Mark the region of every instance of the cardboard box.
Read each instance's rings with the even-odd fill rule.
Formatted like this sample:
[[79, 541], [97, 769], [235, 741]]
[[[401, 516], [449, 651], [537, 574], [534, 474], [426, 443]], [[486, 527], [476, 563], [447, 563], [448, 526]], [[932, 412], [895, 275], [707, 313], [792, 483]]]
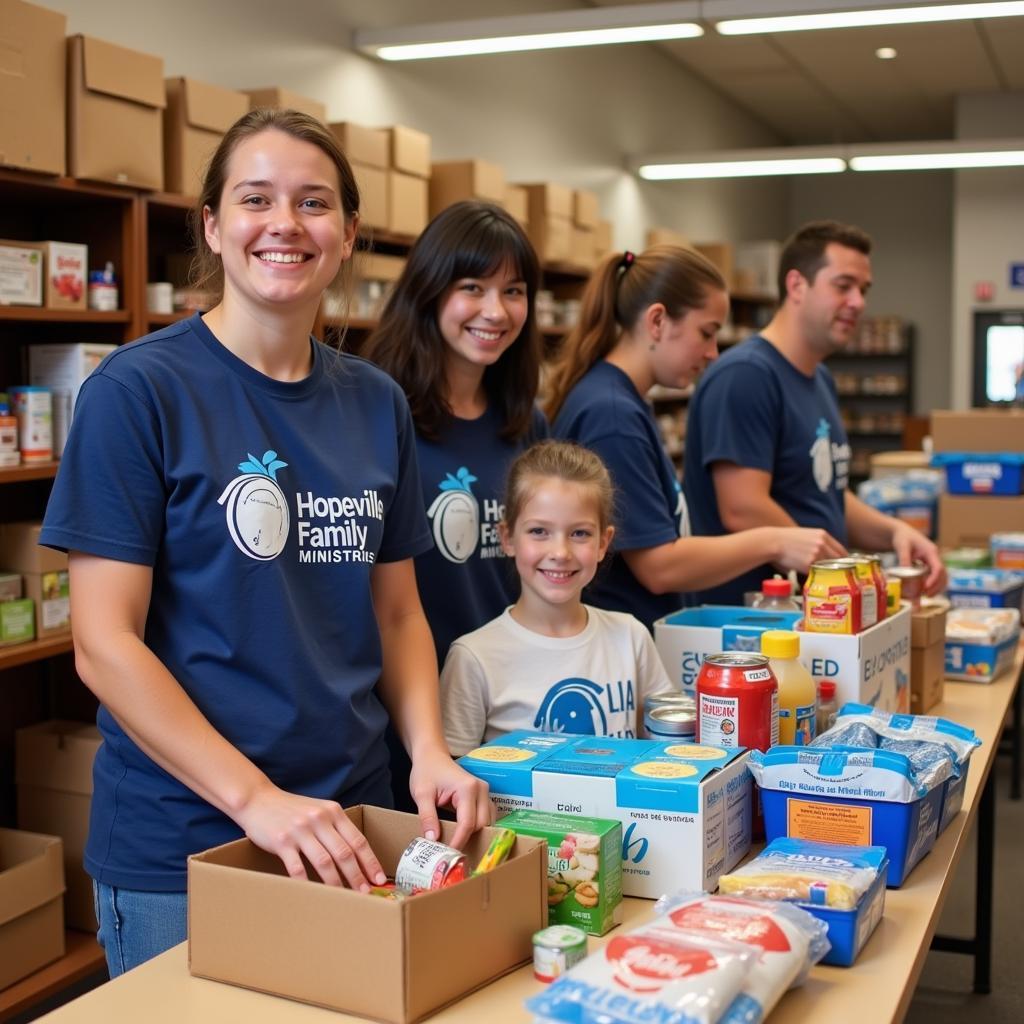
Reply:
[[327, 110], [325, 105], [319, 101], [281, 87], [265, 87], [261, 88], [241, 90], [249, 97], [249, 109], [264, 107], [276, 109], [293, 109], [312, 116], [325, 123], [327, 119]]
[[[188, 858], [189, 965], [192, 974], [395, 1024], [412, 1024], [532, 958], [532, 934], [547, 924], [547, 844], [528, 837], [518, 837], [509, 859], [488, 873], [439, 891], [396, 902], [313, 882], [287, 878], [279, 860], [243, 839]], [[407, 843], [421, 832], [417, 816], [368, 806], [358, 806], [345, 811], [366, 836], [385, 869], [392, 874]], [[471, 864], [481, 858], [496, 830], [484, 829], [470, 840], [465, 851]], [[455, 826], [444, 821], [441, 841], [451, 842]]]
[[[857, 635], [800, 632], [800, 661], [816, 681], [828, 680], [836, 683], [836, 699], [839, 706], [851, 701], [875, 706], [883, 710], [905, 712], [909, 709], [911, 608], [905, 603], [900, 611]], [[705, 655], [732, 650], [759, 652], [761, 633], [766, 629], [793, 629], [801, 619], [800, 612], [769, 612], [748, 608], [725, 606], [706, 606], [681, 610], [654, 623], [655, 642], [670, 678], [685, 692], [692, 694]]]
[[0, 166], [18, 167], [43, 173], [61, 175], [65, 173], [66, 52], [65, 42], [67, 19], [64, 14], [18, 0], [0, 0]]
[[778, 270], [781, 253], [781, 243], [774, 240], [755, 242], [740, 242], [735, 245], [734, 256], [733, 284], [737, 293], [756, 296], [777, 297], [778, 289]]
[[389, 172], [380, 168], [352, 162], [352, 168], [360, 195], [360, 227], [388, 230], [389, 220]]
[[938, 543], [941, 548], [974, 547], [988, 548], [991, 534], [1019, 530], [1024, 522], [1024, 497], [961, 496], [944, 494], [939, 497]]
[[541, 263], [562, 262], [570, 262], [572, 255], [573, 224], [569, 218], [558, 216], [543, 217], [538, 219], [533, 217], [532, 208], [527, 233]]
[[45, 304], [47, 308], [62, 309], [87, 309], [87, 300], [88, 248], [85, 244], [49, 241], [44, 243], [46, 284]]
[[429, 212], [431, 219], [449, 206], [459, 201], [476, 199], [504, 205], [506, 195], [505, 171], [498, 165], [482, 160], [463, 160], [433, 163], [429, 183]]
[[428, 183], [426, 179], [390, 169], [387, 173], [388, 195], [388, 230], [397, 234], [418, 235], [428, 224]]
[[911, 647], [911, 679], [910, 710], [911, 714], [923, 714], [942, 700], [944, 689], [945, 642], [944, 636], [936, 642], [924, 647]]
[[695, 243], [693, 249], [709, 260], [721, 273], [726, 283], [726, 288], [732, 288], [733, 284], [735, 268], [734, 263], [734, 249], [732, 244], [728, 242]]
[[41, 522], [18, 522], [0, 524], [0, 568], [16, 571], [24, 575], [66, 571], [68, 566], [67, 554], [48, 548], [39, 546], [39, 538], [42, 526]]
[[362, 250], [357, 253], [356, 264], [358, 275], [361, 280], [368, 280], [388, 282], [396, 282], [404, 270], [407, 260], [403, 257], [380, 254]]
[[163, 144], [162, 111], [166, 103], [163, 59], [88, 36], [76, 35], [68, 37], [68, 173], [74, 177], [159, 190], [163, 188]]
[[911, 611], [911, 649], [929, 647], [944, 640], [947, 614], [949, 607], [949, 602], [943, 599], [934, 599], [924, 598], [920, 609]]
[[599, 220], [594, 230], [594, 237], [595, 255], [598, 260], [603, 259], [605, 255], [612, 251], [613, 245], [613, 226], [611, 222], [606, 220]]
[[571, 230], [571, 245], [570, 262], [587, 269], [591, 269], [596, 264], [594, 236], [593, 230], [589, 228], [581, 228], [574, 224]]
[[507, 185], [505, 190], [504, 205], [506, 209], [519, 224], [525, 227], [529, 220], [529, 201], [527, 192], [523, 187], [516, 185]]
[[395, 125], [387, 129], [390, 141], [390, 167], [396, 171], [426, 179], [431, 176], [431, 140], [428, 134], [408, 127]]
[[23, 596], [22, 575], [15, 573], [5, 573], [0, 570], [0, 603], [9, 601], [20, 600]]
[[43, 300], [45, 255], [42, 243], [0, 240], [0, 305], [42, 306]]
[[545, 182], [519, 185], [527, 192], [528, 206], [528, 220], [531, 224], [551, 218], [558, 218], [571, 221], [573, 213], [573, 190], [557, 183]]
[[183, 77], [165, 79], [166, 105], [163, 118], [164, 160], [164, 187], [166, 191], [189, 196], [199, 196], [206, 167], [225, 132], [249, 110], [249, 97], [244, 93]]
[[35, 606], [31, 599], [19, 598], [0, 602], [0, 647], [11, 646], [31, 641], [35, 638]]
[[598, 198], [595, 192], [587, 190], [575, 190], [573, 194], [573, 219], [576, 226], [581, 228], [594, 229], [597, 224], [600, 214]]
[[390, 162], [390, 140], [387, 130], [382, 128], [373, 128], [349, 122], [333, 122], [328, 126], [337, 139], [342, 149], [349, 161], [384, 170], [388, 169]]
[[23, 575], [25, 595], [33, 601], [35, 606], [35, 634], [38, 639], [68, 634], [71, 630], [69, 587], [69, 574], [67, 569], [40, 573], [27, 573]]
[[15, 780], [17, 788], [17, 819], [19, 828], [59, 836], [62, 840], [66, 889], [64, 904], [67, 927], [95, 932], [92, 883], [83, 866], [93, 788], [92, 762], [103, 739], [95, 725], [54, 719], [17, 730], [15, 734]]
[[661, 245], [671, 245], [686, 248], [690, 246], [688, 238], [680, 232], [667, 228], [649, 228], [646, 234], [645, 241], [645, 248]]
[[64, 955], [65, 949], [61, 896], [64, 890], [61, 841], [53, 836], [0, 829], [0, 990]]
[[933, 411], [931, 418], [932, 445], [934, 452], [1024, 452], [1024, 410], [975, 409], [966, 411]]

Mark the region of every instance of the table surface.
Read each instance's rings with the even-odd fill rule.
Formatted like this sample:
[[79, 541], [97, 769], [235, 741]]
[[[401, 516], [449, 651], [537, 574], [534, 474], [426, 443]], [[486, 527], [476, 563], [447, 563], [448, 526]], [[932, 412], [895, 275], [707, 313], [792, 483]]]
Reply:
[[[1024, 647], [1019, 648], [1013, 670], [990, 684], [946, 682], [943, 702], [929, 712], [974, 728], [983, 744], [973, 755], [962, 810], [938, 840], [932, 851], [914, 868], [902, 888], [887, 890], [884, 917], [853, 968], [815, 967], [804, 985], [786, 994], [770, 1017], [773, 1024], [813, 1020], [837, 1024], [863, 1024], [868, 1006], [872, 1022], [900, 1021], [905, 1015], [978, 807], [981, 790], [993, 765], [999, 736], [1024, 660]], [[94, 1024], [99, 1020], [146, 1020], [148, 1024], [235, 1024], [338, 1024], [362, 1019], [188, 975], [186, 942], [43, 1018], [53, 1024]], [[528, 965], [467, 996], [430, 1019], [441, 1024], [503, 1024], [527, 1024], [531, 1019], [522, 1002], [541, 988]], [[624, 902], [624, 926], [634, 926], [652, 915], [654, 902], [627, 898]], [[590, 939], [591, 952], [606, 940]], [[1007, 912], [997, 904], [994, 912]]]

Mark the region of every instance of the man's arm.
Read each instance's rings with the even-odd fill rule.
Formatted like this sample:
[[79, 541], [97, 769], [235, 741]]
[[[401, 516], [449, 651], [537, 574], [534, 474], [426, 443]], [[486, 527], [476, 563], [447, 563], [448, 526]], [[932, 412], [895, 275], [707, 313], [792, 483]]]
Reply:
[[718, 461], [711, 464], [711, 473], [721, 521], [725, 529], [734, 533], [742, 530], [765, 526], [793, 527], [799, 525], [770, 495], [772, 475], [768, 471], [740, 466], [732, 462]]

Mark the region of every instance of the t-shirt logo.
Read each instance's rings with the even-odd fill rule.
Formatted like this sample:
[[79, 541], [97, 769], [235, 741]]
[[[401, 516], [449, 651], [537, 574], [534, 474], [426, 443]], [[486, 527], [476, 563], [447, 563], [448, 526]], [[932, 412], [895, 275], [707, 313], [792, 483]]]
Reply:
[[449, 472], [439, 486], [440, 493], [426, 511], [432, 522], [432, 531], [436, 547], [447, 560], [460, 564], [466, 562], [476, 551], [480, 536], [479, 522], [480, 516], [478, 502], [471, 489], [471, 484], [477, 480], [466, 467], [460, 467], [454, 476]]
[[816, 438], [809, 451], [812, 462], [813, 478], [820, 491], [824, 492], [828, 490], [833, 480], [833, 464], [830, 426], [827, 419], [821, 418], [816, 431]]
[[607, 734], [607, 719], [601, 701], [604, 689], [596, 683], [582, 678], [567, 678], [556, 683], [546, 694], [538, 710], [533, 727], [542, 731], [603, 736]]
[[236, 546], [247, 556], [256, 560], [267, 561], [276, 558], [283, 550], [288, 538], [290, 523], [289, 511], [284, 494], [276, 481], [276, 472], [289, 464], [279, 460], [276, 452], [269, 450], [259, 460], [249, 452], [247, 460], [237, 467], [243, 473], [230, 481], [217, 503], [224, 506], [229, 533]]

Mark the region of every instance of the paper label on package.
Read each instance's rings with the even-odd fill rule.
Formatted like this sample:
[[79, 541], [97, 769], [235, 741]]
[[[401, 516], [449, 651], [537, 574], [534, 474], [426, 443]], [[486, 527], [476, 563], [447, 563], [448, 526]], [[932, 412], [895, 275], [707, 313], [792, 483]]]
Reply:
[[787, 834], [790, 838], [864, 846], [871, 844], [872, 808], [807, 801], [790, 798], [787, 802]]
[[52, 629], [66, 625], [70, 620], [70, 601], [68, 597], [41, 601], [41, 613], [42, 625], [44, 629]]

